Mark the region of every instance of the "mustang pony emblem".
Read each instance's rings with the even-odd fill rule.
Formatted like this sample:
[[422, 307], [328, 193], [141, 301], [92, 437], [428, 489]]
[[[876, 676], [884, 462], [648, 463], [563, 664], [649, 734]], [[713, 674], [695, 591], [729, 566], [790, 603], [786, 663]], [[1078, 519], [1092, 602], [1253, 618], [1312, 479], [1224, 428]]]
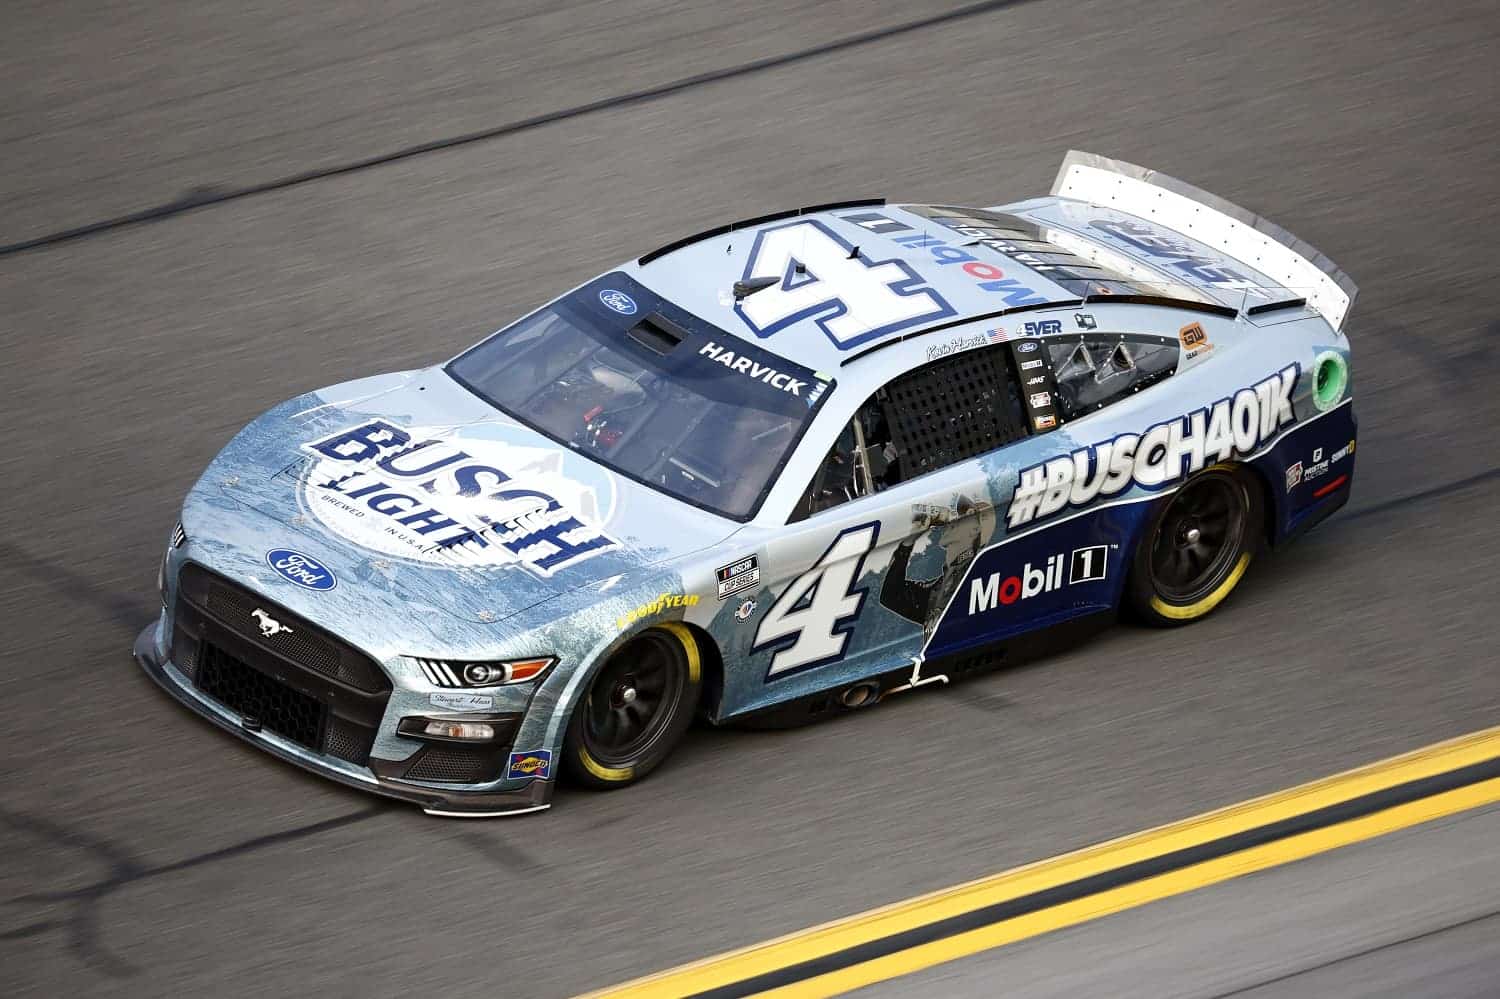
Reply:
[[269, 638], [282, 633], [292, 633], [293, 629], [280, 623], [260, 608], [256, 608], [251, 616], [259, 621], [259, 628], [263, 637]]

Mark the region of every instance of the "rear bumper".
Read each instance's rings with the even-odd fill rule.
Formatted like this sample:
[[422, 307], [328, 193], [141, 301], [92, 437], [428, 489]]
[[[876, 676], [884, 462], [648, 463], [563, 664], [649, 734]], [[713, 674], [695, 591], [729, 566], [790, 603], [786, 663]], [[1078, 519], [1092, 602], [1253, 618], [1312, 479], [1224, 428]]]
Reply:
[[[378, 776], [371, 769], [310, 750], [271, 731], [247, 727], [242, 716], [199, 691], [182, 671], [171, 662], [163, 634], [164, 621], [160, 618], [141, 632], [133, 646], [133, 656], [147, 675], [182, 704], [220, 728], [285, 761], [346, 785], [418, 805], [428, 814], [455, 817], [500, 817], [548, 809], [553, 782], [536, 780], [516, 791], [451, 791]], [[382, 761], [371, 759], [372, 766], [379, 767]]]

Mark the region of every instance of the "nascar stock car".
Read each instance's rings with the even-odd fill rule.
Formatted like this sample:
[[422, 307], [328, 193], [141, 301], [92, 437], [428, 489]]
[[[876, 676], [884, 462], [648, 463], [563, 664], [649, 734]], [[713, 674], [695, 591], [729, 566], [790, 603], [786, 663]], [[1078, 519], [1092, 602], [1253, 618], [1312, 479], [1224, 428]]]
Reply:
[[269, 410], [225, 446], [187, 496], [160, 569], [161, 616], [138, 637], [134, 655], [148, 673], [189, 708], [279, 757], [349, 784], [410, 801], [437, 815], [498, 815], [546, 808], [559, 776], [597, 787], [627, 786], [661, 764], [697, 713], [714, 723], [786, 724], [874, 704], [892, 692], [954, 679], [997, 662], [1021, 637], [1128, 609], [1149, 622], [1176, 626], [1208, 615], [1236, 586], [1259, 551], [1291, 540], [1347, 502], [1356, 431], [1344, 321], [1356, 288], [1327, 258], [1278, 227], [1178, 180], [1077, 151], [1065, 159], [1050, 196], [987, 209], [864, 201], [811, 207], [728, 225], [662, 247], [576, 288], [442, 365], [315, 390]]

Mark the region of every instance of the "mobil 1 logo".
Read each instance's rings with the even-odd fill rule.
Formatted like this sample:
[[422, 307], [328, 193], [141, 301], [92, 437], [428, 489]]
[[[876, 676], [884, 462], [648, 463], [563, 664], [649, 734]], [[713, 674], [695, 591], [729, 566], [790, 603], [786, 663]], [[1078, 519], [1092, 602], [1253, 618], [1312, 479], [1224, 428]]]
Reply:
[[1002, 571], [972, 578], [967, 596], [969, 615], [979, 614], [1078, 584], [1100, 582], [1106, 579], [1110, 547], [1105, 545], [1080, 548], [1048, 556], [1042, 564], [1036, 565], [1029, 561], [1012, 574]]
[[1101, 581], [1105, 578], [1109, 547], [1100, 545], [1073, 550], [1070, 560], [1069, 584]]
[[958, 652], [1087, 613], [1111, 607], [1125, 567], [1120, 544], [1105, 539], [1121, 536], [1128, 524], [1106, 512], [1098, 522], [1080, 532], [1074, 528], [1065, 534], [1049, 530], [1004, 541], [980, 552], [955, 590], [925, 651], [928, 656], [940, 656]]

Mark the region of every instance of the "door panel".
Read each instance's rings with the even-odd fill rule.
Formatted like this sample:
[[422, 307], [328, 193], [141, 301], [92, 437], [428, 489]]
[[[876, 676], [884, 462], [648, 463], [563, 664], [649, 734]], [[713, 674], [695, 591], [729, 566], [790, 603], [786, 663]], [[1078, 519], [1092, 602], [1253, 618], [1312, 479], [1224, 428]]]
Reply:
[[971, 461], [830, 509], [784, 529], [767, 543], [761, 563], [763, 589], [752, 617], [742, 626], [750, 634], [741, 664], [727, 671], [723, 716], [739, 714], [912, 665], [948, 600], [999, 520], [980, 463]]

